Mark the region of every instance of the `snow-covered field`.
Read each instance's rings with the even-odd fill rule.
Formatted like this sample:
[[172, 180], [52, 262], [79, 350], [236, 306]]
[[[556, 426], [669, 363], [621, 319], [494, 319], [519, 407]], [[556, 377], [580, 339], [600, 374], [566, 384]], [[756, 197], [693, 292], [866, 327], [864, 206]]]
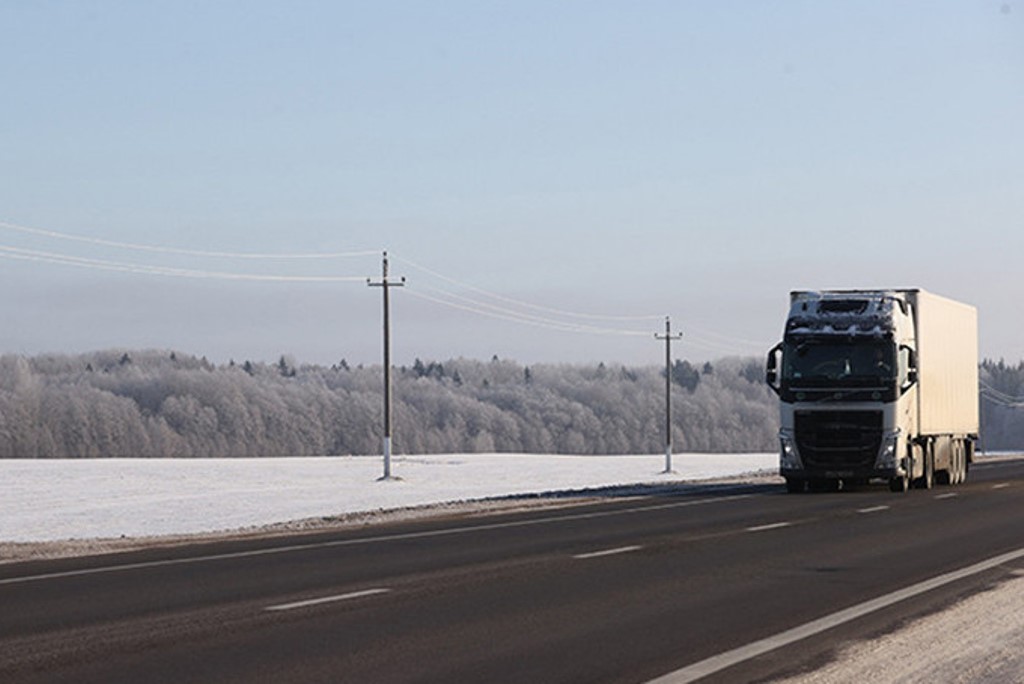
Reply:
[[673, 459], [674, 474], [664, 474], [664, 456], [568, 456], [505, 454], [460, 454], [393, 458], [391, 473], [401, 481], [377, 481], [383, 472], [382, 459], [369, 457], [222, 459], [0, 460], [0, 543], [175, 535], [247, 528], [309, 518], [334, 516], [501, 496], [644, 483], [669, 483], [731, 476], [777, 468], [776, 454], [676, 454]]

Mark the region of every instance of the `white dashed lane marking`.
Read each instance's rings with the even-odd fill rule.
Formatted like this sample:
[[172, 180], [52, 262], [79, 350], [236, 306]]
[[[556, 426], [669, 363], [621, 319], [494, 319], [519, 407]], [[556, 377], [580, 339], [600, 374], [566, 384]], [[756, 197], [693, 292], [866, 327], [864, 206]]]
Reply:
[[787, 522], [780, 522], [774, 523], [745, 528], [747, 532], [758, 532], [784, 528], [789, 526], [793, 523]]
[[330, 596], [283, 604], [266, 607], [265, 610], [270, 611], [283, 611], [309, 607], [322, 604], [356, 599], [390, 592], [391, 590], [387, 588], [374, 588], [365, 590]]
[[620, 547], [585, 553], [574, 555], [573, 558], [582, 560], [602, 557], [627, 553], [639, 550], [644, 547], [637, 545]]

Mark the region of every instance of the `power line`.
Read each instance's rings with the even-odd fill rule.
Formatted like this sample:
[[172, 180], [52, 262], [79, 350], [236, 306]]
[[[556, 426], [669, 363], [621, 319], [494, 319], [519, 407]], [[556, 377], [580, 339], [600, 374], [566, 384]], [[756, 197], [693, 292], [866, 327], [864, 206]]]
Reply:
[[1015, 401], [1024, 402], [1024, 397], [1014, 396], [1003, 392], [997, 389], [983, 380], [979, 380], [979, 384], [983, 390], [987, 390], [992, 393], [1000, 396], [1008, 400]]
[[395, 259], [434, 277], [493, 299], [521, 307], [550, 314], [583, 319], [618, 321], [647, 321], [660, 319], [663, 315], [641, 315], [633, 316], [605, 315], [574, 312], [547, 307], [503, 296], [447, 276], [397, 255]]
[[698, 333], [688, 333], [686, 345], [707, 351], [724, 352], [740, 355], [763, 351], [763, 347], [754, 343], [746, 344], [730, 344], [707, 339]]
[[989, 385], [982, 380], [979, 381], [980, 389], [980, 397], [992, 403], [1007, 408], [1015, 409], [1024, 408], [1024, 397], [1016, 397], [1000, 391]]
[[[492, 318], [558, 331], [598, 335], [647, 336], [643, 331], [588, 324], [578, 321], [649, 321], [662, 317], [654, 315], [609, 315], [577, 312], [539, 305], [501, 295], [451, 277], [402, 257], [393, 258], [437, 279], [472, 292], [486, 299], [476, 298], [428, 286], [420, 285], [435, 295], [410, 290], [411, 295], [444, 306]], [[184, 278], [263, 282], [292, 282], [319, 283], [364, 281], [364, 276], [254, 274], [174, 267], [94, 258], [56, 252], [29, 249], [0, 244], [0, 257], [4, 258], [67, 265], [96, 270]], [[380, 253], [376, 251], [282, 253], [252, 253], [190, 249], [110, 240], [21, 225], [0, 220], [0, 228], [40, 237], [121, 249], [169, 255], [257, 260], [289, 260], [332, 259], [367, 256]], [[696, 328], [688, 337], [687, 344], [706, 351], [746, 354], [753, 348], [761, 348], [758, 343], [713, 332], [705, 329]], [[558, 317], [578, 320], [558, 320]]]
[[98, 238], [70, 234], [56, 231], [25, 226], [0, 220], [0, 228], [43, 237], [136, 251], [218, 258], [255, 259], [329, 259], [368, 256], [378, 254], [380, 250], [372, 251], [368, 250], [344, 252], [304, 253], [256, 253], [198, 250], [109, 240]]
[[96, 270], [185, 278], [272, 282], [365, 282], [365, 276], [305, 276], [237, 273], [187, 269], [89, 258], [57, 253], [0, 245], [0, 257], [12, 259], [67, 265]]
[[591, 332], [601, 334], [639, 335], [645, 334], [639, 331], [591, 325], [573, 322], [569, 322], [522, 312], [475, 299], [429, 286], [422, 286], [427, 290], [465, 303], [470, 307], [483, 313], [493, 312], [509, 319], [553, 326], [563, 329], [584, 332]]
[[[494, 310], [494, 306], [489, 308], [480, 303], [474, 304], [463, 304], [451, 301], [410, 289], [407, 293], [414, 297], [448, 307], [492, 318], [543, 328], [567, 332], [607, 335], [636, 336], [647, 336], [645, 332], [598, 327], [566, 322], [561, 322], [506, 310]], [[450, 293], [443, 293], [449, 296], [457, 296]]]
[[981, 399], [985, 400], [992, 404], [1009, 409], [1020, 409], [1024, 408], [1024, 402], [1008, 402], [992, 396], [984, 392], [980, 394]]
[[[417, 289], [408, 291], [408, 295], [446, 307], [500, 320], [565, 332], [600, 335], [646, 337], [649, 333], [643, 331], [586, 325], [569, 321], [560, 321], [514, 310], [429, 286], [421, 285]], [[743, 355], [751, 353], [754, 343], [747, 345], [735, 344], [731, 345], [706, 339], [699, 335], [688, 335], [685, 345], [705, 351]], [[436, 293], [431, 295], [421, 290]], [[760, 345], [755, 349], [760, 352]]]
[[[462, 305], [427, 297], [421, 297], [443, 305], [497, 318], [575, 332], [640, 336], [647, 336], [647, 332], [586, 326], [576, 327], [576, 324], [533, 315], [442, 290], [433, 290], [447, 297], [459, 300]], [[575, 312], [538, 305], [500, 295], [441, 273], [396, 255], [395, 259], [438, 279], [503, 303], [552, 315], [583, 319], [617, 321], [647, 321], [662, 319], [662, 315], [618, 316]], [[688, 334], [687, 345], [701, 350], [742, 355], [761, 351], [766, 344], [726, 335], [696, 327], [693, 332]]]
[[706, 338], [718, 339], [734, 346], [743, 346], [759, 350], [764, 348], [764, 341], [756, 341], [729, 335], [722, 334], [695, 324], [687, 324], [688, 335], [693, 335], [692, 331], [695, 331]]

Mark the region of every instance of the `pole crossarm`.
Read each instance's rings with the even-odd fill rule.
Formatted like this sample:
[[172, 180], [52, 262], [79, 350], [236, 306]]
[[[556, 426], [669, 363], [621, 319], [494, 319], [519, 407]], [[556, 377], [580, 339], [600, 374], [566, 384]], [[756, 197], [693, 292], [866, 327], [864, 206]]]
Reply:
[[391, 474], [392, 416], [391, 348], [389, 292], [391, 288], [405, 286], [405, 276], [396, 281], [389, 279], [389, 266], [388, 255], [386, 250], [383, 254], [382, 267], [382, 279], [377, 281], [367, 278], [368, 287], [382, 287], [383, 299], [383, 355], [384, 377], [384, 424], [383, 451], [384, 471], [381, 480], [387, 480], [394, 479]]
[[672, 464], [672, 424], [671, 391], [672, 387], [671, 342], [683, 339], [682, 333], [672, 334], [670, 316], [665, 316], [665, 334], [655, 334], [655, 339], [665, 341], [665, 376], [666, 380], [665, 391], [665, 467], [664, 474], [673, 473]]

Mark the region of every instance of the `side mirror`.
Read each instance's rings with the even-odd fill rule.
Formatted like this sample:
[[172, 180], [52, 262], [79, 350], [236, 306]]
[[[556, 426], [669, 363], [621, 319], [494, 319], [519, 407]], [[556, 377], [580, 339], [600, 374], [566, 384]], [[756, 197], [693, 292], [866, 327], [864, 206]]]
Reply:
[[908, 390], [918, 381], [919, 375], [917, 367], [917, 359], [915, 350], [909, 347], [901, 346], [899, 351], [906, 354], [906, 377], [904, 383], [900, 389], [901, 393]]
[[766, 365], [766, 382], [771, 389], [777, 393], [779, 392], [778, 377], [777, 366], [778, 368], [778, 356], [781, 354], [782, 344], [780, 343], [770, 350], [768, 353]]

